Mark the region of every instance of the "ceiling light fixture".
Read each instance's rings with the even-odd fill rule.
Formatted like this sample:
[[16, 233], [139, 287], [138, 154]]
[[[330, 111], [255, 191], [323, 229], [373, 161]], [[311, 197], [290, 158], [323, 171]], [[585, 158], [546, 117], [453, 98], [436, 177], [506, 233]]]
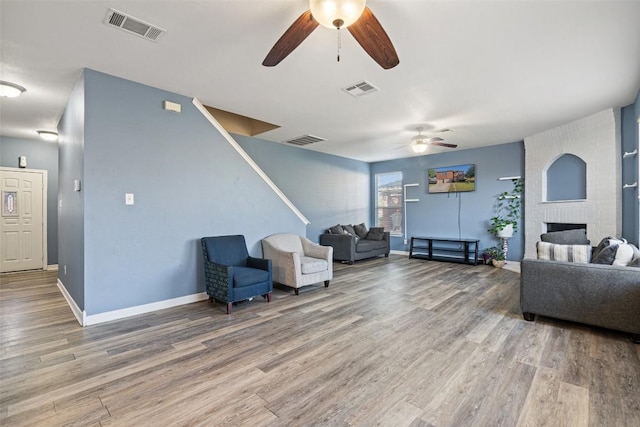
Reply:
[[27, 90], [23, 87], [13, 83], [4, 81], [0, 81], [0, 96], [5, 97], [11, 97], [11, 98], [20, 96], [20, 95]]
[[418, 154], [421, 154], [427, 151], [428, 146], [427, 143], [429, 138], [421, 134], [423, 127], [416, 128], [419, 134], [411, 138], [411, 147], [414, 152]]
[[322, 25], [329, 28], [345, 28], [357, 21], [364, 12], [366, 0], [310, 0], [309, 7], [312, 15], [315, 20]]
[[42, 139], [48, 141], [57, 141], [58, 137], [58, 133], [50, 131], [39, 130], [37, 132]]

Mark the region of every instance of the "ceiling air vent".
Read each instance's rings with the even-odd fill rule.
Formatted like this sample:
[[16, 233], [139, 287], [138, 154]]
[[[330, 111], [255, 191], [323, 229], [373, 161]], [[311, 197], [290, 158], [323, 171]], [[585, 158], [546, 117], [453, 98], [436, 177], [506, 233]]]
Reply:
[[360, 97], [372, 93], [379, 91], [379, 89], [368, 82], [363, 80], [363, 81], [354, 84], [341, 89], [351, 95], [355, 97]]
[[145, 22], [139, 19], [113, 9], [109, 9], [103, 22], [108, 25], [115, 27], [128, 32], [152, 41], [156, 41], [167, 31], [159, 27]]
[[304, 135], [299, 137], [284, 141], [286, 143], [287, 143], [295, 145], [302, 146], [322, 141], [326, 141], [326, 139], [311, 135]]

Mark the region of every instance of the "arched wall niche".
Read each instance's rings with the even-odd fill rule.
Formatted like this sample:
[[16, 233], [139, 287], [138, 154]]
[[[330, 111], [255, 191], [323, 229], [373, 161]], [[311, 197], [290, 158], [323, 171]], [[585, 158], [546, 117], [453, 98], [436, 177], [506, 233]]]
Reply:
[[587, 197], [587, 167], [586, 162], [579, 157], [573, 154], [566, 153], [557, 157], [550, 165], [546, 171], [546, 201], [556, 201], [585, 200]]

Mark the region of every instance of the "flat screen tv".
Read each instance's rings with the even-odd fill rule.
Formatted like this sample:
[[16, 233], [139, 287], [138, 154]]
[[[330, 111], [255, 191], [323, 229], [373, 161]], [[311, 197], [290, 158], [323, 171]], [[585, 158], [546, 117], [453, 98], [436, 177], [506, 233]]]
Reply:
[[463, 165], [441, 167], [428, 169], [428, 193], [439, 193], [466, 192], [475, 191], [475, 164], [467, 164]]

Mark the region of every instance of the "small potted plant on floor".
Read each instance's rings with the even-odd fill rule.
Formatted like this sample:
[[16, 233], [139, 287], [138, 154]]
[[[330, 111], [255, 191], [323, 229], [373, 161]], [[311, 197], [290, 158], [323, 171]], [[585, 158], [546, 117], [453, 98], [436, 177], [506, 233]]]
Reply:
[[492, 255], [492, 265], [497, 268], [501, 268], [505, 265], [506, 261], [506, 258], [504, 252], [500, 249], [496, 247], [493, 252]]
[[504, 253], [501, 248], [495, 247], [491, 247], [483, 250], [482, 257], [486, 264], [490, 264], [496, 267], [501, 268], [506, 262]]

